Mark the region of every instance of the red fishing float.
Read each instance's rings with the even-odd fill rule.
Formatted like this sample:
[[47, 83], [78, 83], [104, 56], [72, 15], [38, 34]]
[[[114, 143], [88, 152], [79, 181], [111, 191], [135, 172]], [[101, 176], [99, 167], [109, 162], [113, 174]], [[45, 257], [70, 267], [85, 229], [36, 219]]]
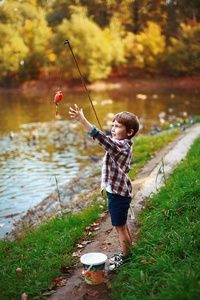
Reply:
[[56, 105], [56, 115], [58, 115], [58, 107], [60, 100], [61, 102], [62, 96], [62, 91], [58, 90], [55, 95], [54, 97], [54, 101], [53, 101]]

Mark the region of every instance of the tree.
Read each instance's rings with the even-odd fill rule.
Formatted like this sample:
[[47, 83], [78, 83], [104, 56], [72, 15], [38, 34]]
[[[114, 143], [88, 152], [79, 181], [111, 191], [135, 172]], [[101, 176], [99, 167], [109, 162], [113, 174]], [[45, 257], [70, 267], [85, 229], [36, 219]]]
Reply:
[[178, 29], [181, 23], [186, 23], [186, 18], [193, 19], [199, 22], [200, 18], [200, 1], [198, 0], [168, 0], [167, 2], [168, 22], [168, 32], [166, 32], [167, 37], [173, 36], [176, 37]]
[[118, 13], [117, 13], [111, 18], [110, 22], [109, 27], [103, 31], [108, 33], [108, 39], [110, 40], [111, 46], [112, 65], [113, 67], [117, 67], [121, 65], [123, 63], [125, 63], [125, 45], [123, 40], [124, 34], [125, 36], [124, 25], [123, 27], [118, 17]]
[[70, 19], [70, 7], [74, 5], [80, 6], [78, 0], [51, 0], [47, 8], [47, 20], [49, 25], [54, 29], [54, 28], [62, 23], [63, 19]]
[[64, 48], [63, 42], [68, 38], [71, 46], [76, 57], [82, 73], [85, 79], [91, 82], [100, 79], [107, 77], [111, 70], [111, 45], [108, 40], [104, 32], [91, 20], [87, 16], [87, 10], [81, 7], [73, 7], [73, 9], [70, 20], [64, 19], [61, 25], [58, 25], [54, 42], [54, 50], [57, 55], [57, 65], [62, 71], [67, 70], [68, 74], [68, 78], [72, 77], [80, 79], [79, 73], [77, 71], [72, 55], [68, 49]]
[[130, 69], [141, 70], [148, 74], [157, 74], [161, 71], [160, 69], [164, 61], [165, 55], [165, 37], [166, 36], [162, 35], [160, 26], [155, 23], [149, 21], [144, 29], [140, 34], [136, 35], [130, 32], [127, 35], [125, 39], [126, 47], [126, 57], [128, 61], [128, 65]]
[[[47, 50], [49, 46], [48, 41], [51, 35], [51, 31], [47, 24], [44, 11], [40, 8], [38, 8], [31, 4], [17, 1], [6, 1], [0, 5], [0, 15], [2, 20], [1, 29], [1, 35], [0, 62], [1, 76], [3, 77], [8, 76], [11, 72], [15, 72], [17, 74], [17, 78], [26, 79], [36, 78], [40, 71], [40, 69], [48, 59], [47, 54]], [[28, 1], [35, 4], [35, 1]]]
[[177, 76], [192, 76], [199, 75], [200, 69], [200, 54], [199, 56], [200, 50], [200, 23], [195, 26], [190, 26], [182, 23], [179, 29], [178, 33], [178, 38], [170, 38], [171, 45], [167, 48], [167, 60], [168, 68], [170, 75]]
[[158, 24], [160, 27], [163, 33], [166, 32], [167, 24], [167, 17], [168, 19], [166, 8], [166, 1], [164, 0], [135, 0], [133, 1], [132, 2], [132, 9], [134, 22], [134, 26], [132, 31], [136, 34], [140, 33], [147, 25], [148, 20]]
[[0, 43], [0, 70], [1, 78], [7, 76], [10, 72], [14, 72], [16, 73], [20, 71], [20, 67], [23, 63], [27, 55], [29, 50], [27, 46], [25, 44], [22, 37], [13, 30], [12, 26], [9, 24], [0, 24], [0, 34], [1, 38]]
[[40, 68], [44, 66], [44, 65], [48, 60], [48, 51], [50, 47], [49, 44], [49, 40], [51, 36], [51, 29], [47, 25], [47, 23], [45, 19], [45, 15], [42, 9], [37, 9], [37, 18], [30, 20], [26, 20], [25, 24], [23, 28], [23, 34], [25, 42], [29, 48], [29, 52], [26, 58], [24, 66], [25, 66], [24, 70], [24, 74], [26, 74], [26, 78], [37, 78], [40, 72]]

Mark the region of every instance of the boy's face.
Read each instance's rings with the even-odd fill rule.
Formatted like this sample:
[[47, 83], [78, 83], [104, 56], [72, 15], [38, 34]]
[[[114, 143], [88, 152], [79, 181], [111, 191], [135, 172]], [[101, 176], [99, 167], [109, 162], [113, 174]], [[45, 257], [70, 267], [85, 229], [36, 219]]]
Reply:
[[118, 140], [128, 139], [129, 138], [129, 134], [127, 132], [125, 125], [122, 124], [118, 122], [117, 121], [116, 119], [112, 124], [111, 132], [112, 136], [113, 139]]

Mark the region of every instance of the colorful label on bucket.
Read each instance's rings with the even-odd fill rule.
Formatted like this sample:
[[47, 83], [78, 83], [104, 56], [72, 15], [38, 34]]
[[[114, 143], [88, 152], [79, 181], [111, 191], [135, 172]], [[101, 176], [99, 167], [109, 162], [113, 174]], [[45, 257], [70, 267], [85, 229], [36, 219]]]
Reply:
[[105, 263], [98, 265], [91, 266], [93, 267], [87, 272], [87, 270], [91, 267], [88, 265], [83, 264], [83, 268], [85, 275], [84, 273], [86, 283], [93, 285], [96, 285], [102, 283], [104, 281], [105, 267]]

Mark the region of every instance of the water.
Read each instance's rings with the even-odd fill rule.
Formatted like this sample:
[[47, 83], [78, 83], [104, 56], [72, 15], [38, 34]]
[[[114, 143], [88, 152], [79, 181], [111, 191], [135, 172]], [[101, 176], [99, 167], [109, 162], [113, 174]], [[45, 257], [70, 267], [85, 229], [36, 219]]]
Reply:
[[[0, 98], [1, 109], [0, 114], [0, 233], [0, 238], [9, 232], [17, 218], [50, 194], [56, 188], [55, 175], [59, 184], [67, 183], [79, 173], [85, 165], [92, 163], [88, 155], [103, 156], [104, 151], [95, 144], [89, 145], [87, 135], [80, 125], [69, 118], [68, 109], [76, 103], [83, 108], [85, 115], [92, 124], [98, 125], [88, 99], [84, 92], [63, 92], [63, 98], [59, 106], [60, 119], [55, 117], [55, 106], [52, 101], [54, 96], [54, 91], [41, 91], [33, 93], [25, 93], [14, 91], [1, 93]], [[165, 120], [200, 114], [200, 95], [199, 91], [186, 92], [158, 89], [156, 90], [145, 90], [146, 99], [138, 94], [145, 94], [140, 90], [132, 90], [120, 91], [116, 90], [104, 92], [91, 92], [91, 96], [100, 121], [103, 127], [110, 114], [122, 111], [130, 111], [138, 115], [143, 126], [140, 133], [146, 133], [153, 129], [155, 122], [160, 128], [162, 125], [157, 115], [162, 112]], [[8, 137], [11, 131], [13, 136]]]

